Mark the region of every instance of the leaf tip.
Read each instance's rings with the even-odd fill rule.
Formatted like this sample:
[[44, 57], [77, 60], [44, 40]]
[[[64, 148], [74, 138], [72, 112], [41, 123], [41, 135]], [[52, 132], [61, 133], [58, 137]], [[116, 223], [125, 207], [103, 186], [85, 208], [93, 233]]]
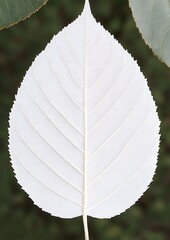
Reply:
[[84, 11], [87, 12], [91, 12], [91, 10], [89, 0], [85, 0]]

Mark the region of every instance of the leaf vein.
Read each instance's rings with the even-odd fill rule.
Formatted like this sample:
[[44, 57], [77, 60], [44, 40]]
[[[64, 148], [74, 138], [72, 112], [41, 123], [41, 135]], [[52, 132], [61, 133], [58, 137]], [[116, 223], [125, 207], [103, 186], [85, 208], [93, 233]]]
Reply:
[[63, 133], [58, 127], [51, 119], [42, 109], [38, 103], [34, 100], [28, 92], [24, 86], [24, 89], [26, 93], [28, 96], [40, 110], [47, 119], [52, 123], [54, 127], [58, 129], [58, 130], [64, 137], [65, 138], [77, 149], [82, 153], [85, 153], [81, 150], [83, 149], [81, 149], [77, 146]]
[[44, 186], [45, 188], [57, 195], [65, 199], [66, 200], [70, 201], [76, 204], [76, 205], [80, 205], [78, 206], [82, 207], [82, 205], [75, 201], [66, 197], [59, 193], [58, 193], [52, 189], [47, 186], [33, 174], [27, 169], [29, 168], [26, 168], [22, 162], [17, 159], [19, 158], [16, 158], [16, 160], [28, 173], [30, 175], [37, 181], [41, 184], [40, 185]]
[[132, 174], [132, 176], [128, 178], [119, 186], [112, 191], [109, 195], [102, 199], [97, 202], [89, 207], [88, 209], [94, 208], [94, 207], [98, 206], [98, 205], [106, 200], [116, 192], [119, 190], [130, 181], [133, 180], [140, 170], [145, 167], [145, 166], [148, 162], [149, 158], [152, 153], [155, 146], [155, 144], [154, 144], [151, 151], [150, 152], [147, 158], [147, 160], [145, 160], [136, 172]]
[[20, 140], [24, 143], [24, 144], [33, 154], [38, 160], [39, 158], [39, 161], [43, 163], [47, 168], [61, 179], [67, 184], [74, 188], [78, 191], [82, 193], [82, 191], [78, 188], [67, 181], [60, 175], [55, 171], [44, 161], [39, 157], [38, 156], [29, 145], [21, 136], [17, 130], [16, 126], [13, 127], [15, 127], [15, 131]]
[[116, 79], [112, 85], [110, 89], [109, 87], [109, 89], [105, 94], [100, 100], [93, 108], [88, 111], [89, 112], [93, 111], [95, 109], [100, 105], [101, 105], [101, 104], [103, 101], [112, 90], [113, 89], [121, 74], [123, 69], [122, 68], [122, 63], [121, 65], [121, 69], [120, 67], [119, 73]]
[[106, 143], [110, 140], [115, 133], [119, 131], [119, 130], [126, 122], [132, 114], [139, 101], [141, 96], [142, 96], [143, 90], [142, 88], [142, 90], [138, 96], [138, 98], [135, 103], [130, 112], [126, 117], [124, 120], [116, 130], [105, 140], [107, 141], [104, 141], [104, 143], [90, 156], [89, 159], [93, 157]]
[[72, 49], [72, 48], [68, 42], [66, 35], [66, 34], [63, 33], [63, 39], [64, 39], [67, 46], [74, 57], [79, 65], [82, 66], [82, 64], [75, 53]]
[[83, 133], [79, 131], [76, 127], [71, 124], [68, 120], [55, 106], [50, 100], [45, 93], [43, 89], [36, 78], [35, 74], [33, 73], [35, 72], [32, 72], [33, 76], [35, 80], [35, 81], [41, 90], [41, 91], [47, 100], [54, 109], [63, 117], [68, 124], [82, 136], [83, 136]]
[[68, 97], [69, 97], [72, 102], [80, 111], [84, 112], [84, 111], [79, 105], [78, 106], [76, 102], [75, 104], [75, 101], [73, 99], [68, 93], [64, 87], [59, 79], [59, 78], [53, 68], [51, 64], [48, 56], [45, 51], [44, 52], [46, 56], [47, 62], [49, 65], [54, 75], [58, 80], [59, 83]]
[[66, 159], [50, 144], [46, 141], [46, 140], [35, 128], [27, 117], [26, 115], [20, 106], [19, 103], [16, 102], [16, 103], [23, 114], [28, 122], [35, 132], [39, 135], [42, 140], [44, 140], [45, 143], [59, 155], [60, 155], [61, 158], [66, 162], [73, 168], [78, 171], [78, 172], [82, 174], [82, 172], [74, 166]]
[[128, 88], [130, 84], [134, 78], [135, 74], [135, 73], [134, 71], [133, 78], [132, 76], [131, 81], [129, 81], [127, 85], [126, 85], [124, 89], [116, 101], [110, 109], [104, 114], [102, 118], [98, 119], [100, 120], [98, 121], [97, 122], [89, 131], [89, 134], [95, 127], [96, 129], [96, 125], [97, 127], [101, 121], [113, 110], [119, 101], [119, 100], [123, 95], [124, 93]]
[[149, 116], [151, 111], [149, 110], [147, 115], [146, 116], [146, 117], [142, 124], [141, 125], [134, 133], [126, 143], [123, 148], [121, 152], [120, 152], [116, 158], [110, 165], [106, 167], [104, 171], [102, 171], [102, 173], [97, 176], [88, 186], [89, 187], [91, 186], [106, 173], [113, 165], [117, 163], [120, 158], [122, 154], [126, 149], [129, 144], [132, 140], [137, 134], [140, 130], [147, 120]]
[[76, 80], [76, 79], [71, 70], [63, 55], [62, 51], [59, 47], [56, 40], [55, 39], [55, 44], [54, 44], [56, 48], [58, 51], [59, 52], [64, 64], [68, 70], [71, 76], [74, 83], [81, 89], [82, 89], [84, 88], [80, 85], [78, 83]]
[[110, 52], [108, 59], [106, 62], [105, 67], [104, 65], [104, 69], [102, 69], [102, 71], [93, 83], [88, 87], [87, 88], [88, 91], [92, 86], [94, 86], [96, 83], [104, 73], [107, 68], [108, 67], [110, 62], [111, 62], [112, 58], [111, 59], [113, 52], [113, 47], [111, 42], [112, 50]]
[[11, 21], [11, 15], [8, 1], [6, 0], [5, 0], [8, 13], [8, 18], [10, 23]]

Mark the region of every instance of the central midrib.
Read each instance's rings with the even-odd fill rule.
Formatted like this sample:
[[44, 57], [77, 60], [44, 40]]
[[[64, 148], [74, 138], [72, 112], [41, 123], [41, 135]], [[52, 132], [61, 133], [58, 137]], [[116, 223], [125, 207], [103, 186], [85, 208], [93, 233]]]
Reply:
[[87, 95], [86, 90], [87, 70], [87, 8], [89, 4], [87, 0], [86, 0], [84, 9], [85, 13], [85, 51], [84, 68], [84, 178], [83, 201], [83, 221], [84, 225], [85, 239], [88, 240], [89, 240], [88, 226], [87, 215], [87, 158], [86, 160], [87, 152]]

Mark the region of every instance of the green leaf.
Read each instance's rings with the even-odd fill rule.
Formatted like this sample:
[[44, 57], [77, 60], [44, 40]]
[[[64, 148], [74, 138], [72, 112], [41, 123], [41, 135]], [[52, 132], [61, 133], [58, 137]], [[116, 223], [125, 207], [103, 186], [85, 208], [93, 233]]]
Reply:
[[25, 19], [37, 11], [44, 5], [45, 5], [48, 0], [0, 0], [0, 30], [11, 26], [19, 22], [20, 21]]
[[152, 49], [155, 54], [170, 67], [170, 0], [149, 0], [145, 1], [141, 0], [129, 0], [129, 3], [132, 10], [133, 16], [136, 22], [136, 24], [139, 29], [145, 41]]

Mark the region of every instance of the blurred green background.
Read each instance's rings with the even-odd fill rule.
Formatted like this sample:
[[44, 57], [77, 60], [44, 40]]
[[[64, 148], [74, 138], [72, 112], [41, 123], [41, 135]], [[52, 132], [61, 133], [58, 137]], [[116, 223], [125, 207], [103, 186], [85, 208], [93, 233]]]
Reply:
[[[53, 217], [36, 207], [17, 183], [12, 170], [8, 153], [7, 143], [8, 139], [8, 115], [15, 95], [25, 73], [37, 54], [43, 50], [52, 37], [56, 33], [69, 23], [73, 21], [81, 11], [83, 7], [83, 0], [49, 0], [46, 6], [37, 13], [27, 20], [13, 27], [0, 32], [0, 240], [67, 240], [84, 240], [82, 222], [81, 218], [66, 220]], [[170, 240], [170, 156], [170, 70], [154, 56], [152, 52], [145, 44], [135, 25], [127, 0], [90, 0], [95, 18], [105, 26], [134, 57], [138, 62], [147, 79], [153, 95], [158, 106], [159, 114], [162, 124], [161, 128], [162, 140], [157, 172], [149, 190], [145, 194], [133, 207], [124, 213], [110, 220], [105, 220], [89, 219], [89, 224], [91, 240]]]

